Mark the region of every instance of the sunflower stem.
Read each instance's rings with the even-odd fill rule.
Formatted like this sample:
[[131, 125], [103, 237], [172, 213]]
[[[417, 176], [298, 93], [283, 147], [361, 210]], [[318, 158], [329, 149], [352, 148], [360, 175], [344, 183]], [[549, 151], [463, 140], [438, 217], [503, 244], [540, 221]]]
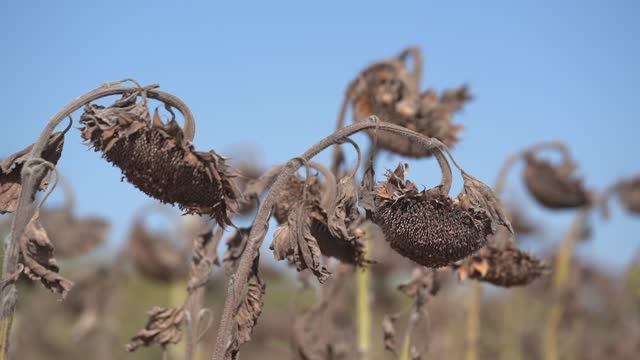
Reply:
[[[357, 315], [358, 333], [358, 352], [361, 360], [365, 360], [369, 359], [370, 351], [371, 321], [370, 294], [370, 271], [369, 267], [364, 267], [361, 269], [355, 268], [356, 274], [357, 289], [356, 294]], [[363, 253], [365, 257], [370, 250], [371, 242], [367, 240], [364, 244]]]
[[479, 281], [473, 281], [471, 284], [471, 293], [468, 299], [467, 318], [466, 349], [465, 360], [478, 360], [478, 344], [480, 325], [480, 312], [481, 294], [482, 290]]
[[553, 285], [553, 303], [547, 314], [543, 339], [544, 360], [557, 360], [559, 356], [558, 342], [559, 338], [559, 327], [564, 311], [564, 298], [569, 283], [572, 257], [576, 241], [580, 238], [581, 230], [588, 218], [591, 208], [585, 208], [580, 210], [568, 230], [562, 243], [557, 255], [554, 268]]

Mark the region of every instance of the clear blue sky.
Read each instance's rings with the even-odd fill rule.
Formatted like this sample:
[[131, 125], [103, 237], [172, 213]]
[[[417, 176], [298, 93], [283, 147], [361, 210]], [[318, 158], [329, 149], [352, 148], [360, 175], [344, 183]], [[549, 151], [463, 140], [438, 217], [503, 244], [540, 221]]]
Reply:
[[[588, 185], [599, 190], [618, 177], [640, 172], [639, 110], [640, 58], [640, 1], [525, 2], [379, 2], [332, 1], [314, 2], [245, 2], [109, 1], [3, 1], [0, 7], [0, 105], [4, 111], [0, 135], [0, 158], [33, 142], [48, 118], [70, 100], [106, 81], [132, 77], [145, 84], [156, 82], [188, 103], [197, 118], [196, 146], [200, 149], [213, 148], [222, 153], [236, 145], [258, 142], [266, 164], [276, 164], [301, 153], [306, 147], [331, 132], [346, 83], [370, 62], [396, 53], [407, 44], [421, 46], [426, 56], [424, 85], [442, 89], [467, 82], [476, 98], [456, 120], [466, 127], [453, 153], [466, 170], [490, 184], [505, 157], [525, 145], [552, 139], [564, 140], [572, 148]], [[149, 199], [127, 183], [120, 183], [120, 173], [82, 145], [76, 129], [68, 135], [59, 169], [75, 184], [80, 212], [99, 214], [116, 219], [112, 237], [114, 244], [122, 240], [127, 226], [126, 218]], [[595, 221], [595, 239], [581, 248], [582, 253], [620, 270], [640, 248], [640, 219], [627, 216], [616, 206], [612, 222]], [[550, 215], [531, 202], [515, 173], [510, 178], [510, 193], [524, 202], [553, 238], [571, 221], [571, 213]], [[412, 161], [412, 178], [419, 184], [430, 185], [438, 178], [432, 160]], [[386, 157], [383, 166], [390, 167], [397, 159]]]

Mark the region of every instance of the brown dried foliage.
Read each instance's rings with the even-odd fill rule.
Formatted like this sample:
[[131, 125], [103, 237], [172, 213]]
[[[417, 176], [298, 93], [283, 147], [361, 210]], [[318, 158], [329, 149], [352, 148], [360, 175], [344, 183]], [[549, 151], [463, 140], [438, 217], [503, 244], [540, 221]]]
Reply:
[[255, 257], [251, 273], [248, 280], [247, 292], [243, 300], [235, 310], [234, 315], [235, 326], [232, 340], [225, 352], [225, 359], [237, 359], [240, 345], [250, 340], [252, 332], [262, 311], [264, 304], [264, 297], [266, 289], [266, 285], [260, 277], [258, 272], [259, 262], [259, 256]]
[[[414, 67], [420, 66], [421, 57], [419, 49], [407, 49], [399, 55], [390, 59], [374, 63], [361, 72], [357, 78], [349, 85], [346, 96], [353, 109], [354, 121], [361, 121], [374, 114], [384, 120], [407, 128], [427, 136], [436, 138], [448, 145], [453, 145], [458, 141], [457, 134], [463, 126], [452, 124], [453, 114], [461, 109], [471, 97], [466, 86], [446, 91], [439, 95], [432, 89], [419, 93], [420, 73], [410, 73], [405, 60], [409, 52], [414, 52]], [[376, 136], [379, 147], [404, 156], [420, 158], [431, 155], [431, 151], [418, 143], [396, 134], [381, 133]], [[369, 136], [374, 137], [373, 131], [369, 131]]]
[[103, 157], [121, 169], [125, 178], [143, 192], [165, 203], [178, 204], [186, 213], [205, 214], [212, 216], [220, 225], [230, 224], [228, 213], [237, 208], [238, 191], [233, 181], [234, 171], [225, 163], [225, 159], [213, 151], [204, 152], [196, 151], [179, 126], [172, 111], [167, 107], [173, 117], [166, 124], [161, 120], [157, 108], [152, 121], [143, 90], [127, 94], [110, 106], [87, 105], [81, 118], [82, 128], [82, 136], [95, 150], [103, 153]]
[[577, 208], [588, 206], [591, 202], [591, 197], [588, 191], [583, 187], [582, 180], [575, 178], [574, 172], [576, 167], [567, 158], [561, 165], [556, 166], [545, 160], [537, 158], [531, 154], [525, 155], [526, 163], [523, 176], [525, 184], [530, 194], [542, 205], [551, 209], [560, 209]]
[[109, 227], [109, 222], [105, 219], [97, 217], [85, 217], [79, 218], [75, 216], [70, 208], [66, 207], [60, 208], [45, 208], [40, 210], [40, 219], [43, 226], [47, 231], [52, 242], [55, 246], [57, 255], [62, 258], [74, 257], [88, 253], [100, 245], [105, 241]]
[[20, 261], [24, 266], [24, 273], [32, 280], [40, 280], [45, 287], [54, 293], [59, 294], [64, 298], [73, 285], [73, 283], [58, 274], [59, 267], [54, 257], [54, 247], [49, 239], [46, 230], [41, 226], [37, 213], [27, 226], [27, 228], [20, 241]]
[[[0, 214], [16, 211], [18, 200], [22, 188], [21, 183], [21, 172], [24, 164], [33, 146], [32, 144], [26, 148], [18, 152], [7, 157], [0, 162]], [[64, 143], [64, 135], [71, 125], [70, 123], [68, 128], [63, 131], [54, 133], [50, 136], [41, 156], [45, 160], [55, 165], [60, 158]], [[43, 190], [47, 187], [50, 177], [50, 173], [42, 179], [39, 190]]]
[[166, 308], [162, 307], [154, 307], [148, 312], [149, 318], [145, 328], [132, 338], [126, 347], [127, 351], [132, 352], [143, 346], [148, 346], [154, 343], [162, 346], [163, 348], [170, 344], [175, 344], [181, 341], [182, 335], [182, 331], [185, 320], [185, 309], [181, 306], [179, 307]]
[[454, 201], [440, 191], [440, 187], [419, 191], [413, 183], [405, 179], [406, 166], [401, 162], [394, 172], [387, 171], [387, 181], [375, 186], [375, 208], [372, 214], [372, 220], [381, 228], [392, 248], [402, 255], [422, 265], [429, 267], [441, 267], [462, 259], [477, 250], [485, 244], [487, 235], [492, 233], [492, 221], [487, 210], [476, 207], [474, 201]]

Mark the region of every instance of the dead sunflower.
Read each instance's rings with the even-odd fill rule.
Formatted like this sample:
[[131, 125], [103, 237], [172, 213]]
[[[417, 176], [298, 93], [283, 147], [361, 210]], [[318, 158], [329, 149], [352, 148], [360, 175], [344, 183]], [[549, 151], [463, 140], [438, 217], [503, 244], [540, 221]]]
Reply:
[[591, 202], [591, 195], [585, 189], [581, 180], [574, 177], [575, 167], [571, 161], [567, 159], [560, 165], [556, 166], [545, 160], [537, 158], [533, 154], [529, 153], [525, 155], [526, 164], [523, 176], [526, 187], [532, 196], [542, 205], [551, 209], [560, 209], [577, 208], [588, 206]]
[[[108, 107], [92, 104], [86, 106], [81, 118], [82, 136], [95, 150], [103, 153], [103, 157], [120, 169], [127, 180], [142, 191], [164, 203], [177, 204], [187, 213], [206, 214], [211, 216], [221, 225], [230, 223], [228, 212], [235, 210], [238, 197], [238, 191], [233, 181], [234, 172], [225, 162], [224, 158], [213, 151], [204, 152], [196, 151], [193, 146], [194, 123], [188, 108], [178, 99], [170, 95], [147, 89], [134, 89]], [[165, 103], [165, 108], [171, 113], [171, 119], [165, 124], [160, 118], [157, 108], [152, 121], [147, 104], [147, 96], [156, 98]], [[181, 128], [176, 121], [171, 106], [178, 108], [185, 117], [185, 129]]]
[[[401, 162], [393, 172], [387, 171], [387, 180], [374, 188], [374, 208], [371, 213], [371, 218], [382, 230], [387, 241], [395, 251], [419, 264], [429, 267], [441, 267], [464, 258], [485, 245], [488, 235], [493, 233], [491, 214], [478, 206], [471, 199], [473, 194], [462, 193], [455, 199], [450, 199], [440, 186], [419, 192], [413, 183], [404, 179], [409, 166]], [[466, 186], [468, 178], [464, 178]]]
[[634, 214], [640, 215], [640, 176], [638, 176], [622, 182], [617, 186], [617, 191], [618, 199], [623, 206], [630, 212]]
[[[408, 48], [395, 57], [372, 64], [360, 73], [358, 77], [348, 86], [338, 123], [338, 127], [342, 126], [347, 107], [352, 105], [354, 121], [363, 121], [373, 114], [388, 122], [402, 126], [427, 136], [437, 138], [447, 145], [454, 145], [458, 140], [456, 134], [463, 126], [452, 124], [453, 114], [461, 109], [465, 102], [471, 99], [468, 89], [464, 86], [451, 90], [447, 90], [439, 96], [432, 88], [420, 94], [419, 87], [421, 72], [421, 51], [417, 48]], [[431, 151], [419, 143], [399, 135], [385, 132], [377, 135], [377, 143], [380, 148], [405, 156], [418, 158], [432, 155]], [[411, 55], [413, 59], [413, 72], [408, 69], [406, 60]], [[374, 131], [368, 133], [374, 139]]]
[[[490, 243], [473, 255], [459, 264], [454, 265], [459, 279], [462, 280], [469, 278], [487, 282], [502, 287], [523, 286], [528, 284], [548, 271], [547, 265], [537, 258], [529, 254], [518, 249], [512, 241], [505, 241], [501, 243], [495, 242]], [[507, 231], [503, 227], [502, 231]], [[504, 235], [500, 238], [504, 239]]]
[[156, 233], [149, 230], [144, 223], [143, 216], [145, 210], [134, 219], [132, 227], [129, 234], [129, 251], [136, 269], [138, 271], [145, 276], [156, 281], [168, 283], [175, 279], [186, 278], [188, 271], [188, 252], [186, 247], [180, 247], [175, 240], [164, 234]]
[[109, 227], [109, 222], [105, 219], [97, 217], [77, 217], [74, 213], [74, 206], [75, 204], [72, 189], [66, 181], [60, 181], [65, 194], [65, 202], [64, 206], [56, 208], [42, 208], [40, 211], [40, 220], [55, 247], [56, 255], [61, 258], [66, 258], [73, 257], [85, 254], [91, 251], [100, 245], [105, 241]]

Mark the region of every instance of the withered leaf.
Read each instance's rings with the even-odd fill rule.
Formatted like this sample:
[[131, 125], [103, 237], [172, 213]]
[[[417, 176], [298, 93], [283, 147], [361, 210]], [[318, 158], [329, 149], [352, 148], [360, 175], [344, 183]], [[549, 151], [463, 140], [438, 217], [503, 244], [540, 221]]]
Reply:
[[59, 267], [54, 257], [54, 247], [48, 237], [47, 233], [40, 223], [37, 213], [29, 223], [20, 241], [21, 261], [24, 265], [24, 273], [32, 280], [40, 280], [45, 287], [54, 293], [59, 294], [64, 298], [73, 285], [73, 283], [58, 274]]
[[[21, 190], [21, 173], [23, 165], [27, 160], [30, 152], [33, 146], [33, 144], [24, 149], [7, 157], [0, 162], [0, 214], [16, 211], [18, 200]], [[55, 165], [60, 159], [64, 143], [64, 136], [72, 124], [70, 123], [68, 127], [61, 132], [57, 132], [51, 135], [41, 155], [41, 158]], [[46, 188], [50, 177], [50, 169], [41, 182], [38, 190], [42, 190]]]
[[253, 263], [252, 270], [248, 280], [247, 291], [243, 301], [239, 305], [234, 314], [235, 324], [235, 331], [231, 343], [227, 349], [225, 358], [230, 359], [236, 359], [239, 350], [239, 346], [251, 339], [251, 333], [256, 325], [263, 308], [266, 285], [260, 277], [258, 272], [259, 262], [259, 256], [256, 256]]
[[[209, 278], [212, 268], [214, 264], [219, 265], [216, 249], [219, 238], [211, 244], [214, 237], [212, 226], [207, 226], [207, 229], [201, 231], [193, 237], [192, 244], [191, 269], [187, 288], [189, 292], [193, 292], [196, 289], [205, 285]], [[208, 254], [208, 250], [212, 252], [212, 254]], [[211, 251], [207, 248], [211, 246]]]
[[242, 255], [244, 252], [248, 242], [249, 237], [251, 230], [251, 226], [246, 228], [237, 228], [235, 232], [232, 237], [227, 240], [227, 250], [224, 255], [223, 259], [223, 263], [225, 267], [228, 271], [235, 271]]
[[425, 267], [416, 267], [412, 272], [411, 277], [407, 283], [398, 286], [398, 290], [402, 292], [407, 296], [415, 299], [419, 297], [423, 298], [423, 302], [436, 295], [439, 290], [440, 286], [437, 278], [435, 269], [429, 269]]
[[382, 323], [382, 327], [384, 343], [385, 350], [392, 352], [393, 354], [397, 356], [397, 349], [396, 334], [395, 325], [396, 317], [389, 315], [384, 315]]
[[486, 213], [492, 221], [492, 227], [495, 232], [496, 224], [505, 226], [512, 235], [514, 231], [509, 220], [506, 215], [502, 205], [500, 201], [493, 191], [484, 183], [463, 171], [462, 174], [464, 181], [464, 188], [461, 200], [463, 203], [468, 202], [465, 206], [477, 208], [486, 212]]
[[182, 336], [185, 314], [183, 307], [176, 307], [166, 308], [155, 306], [148, 312], [149, 318], [145, 327], [138, 334], [133, 337], [126, 347], [127, 351], [132, 352], [143, 346], [147, 347], [154, 343], [164, 347], [170, 344], [176, 344], [181, 341]]
[[374, 192], [375, 180], [375, 175], [372, 163], [369, 163], [366, 169], [362, 179], [361, 184], [358, 195], [359, 195], [359, 205], [364, 209], [368, 211], [373, 211], [375, 208], [375, 196]]
[[327, 209], [328, 227], [331, 234], [335, 237], [341, 239], [352, 239], [354, 236], [350, 226], [357, 220], [359, 216], [356, 204], [356, 192], [357, 194], [355, 179], [349, 176], [340, 179], [338, 185], [335, 199], [329, 209]]
[[287, 223], [279, 226], [274, 233], [274, 238], [271, 248], [274, 252], [274, 256], [276, 260], [281, 260], [286, 259], [290, 264], [295, 264], [298, 271], [306, 269], [310, 269], [321, 283], [325, 281], [331, 274], [321, 262], [321, 258], [322, 254], [316, 238], [312, 235], [311, 228], [311, 205], [308, 201], [303, 199], [296, 204], [290, 209]]

